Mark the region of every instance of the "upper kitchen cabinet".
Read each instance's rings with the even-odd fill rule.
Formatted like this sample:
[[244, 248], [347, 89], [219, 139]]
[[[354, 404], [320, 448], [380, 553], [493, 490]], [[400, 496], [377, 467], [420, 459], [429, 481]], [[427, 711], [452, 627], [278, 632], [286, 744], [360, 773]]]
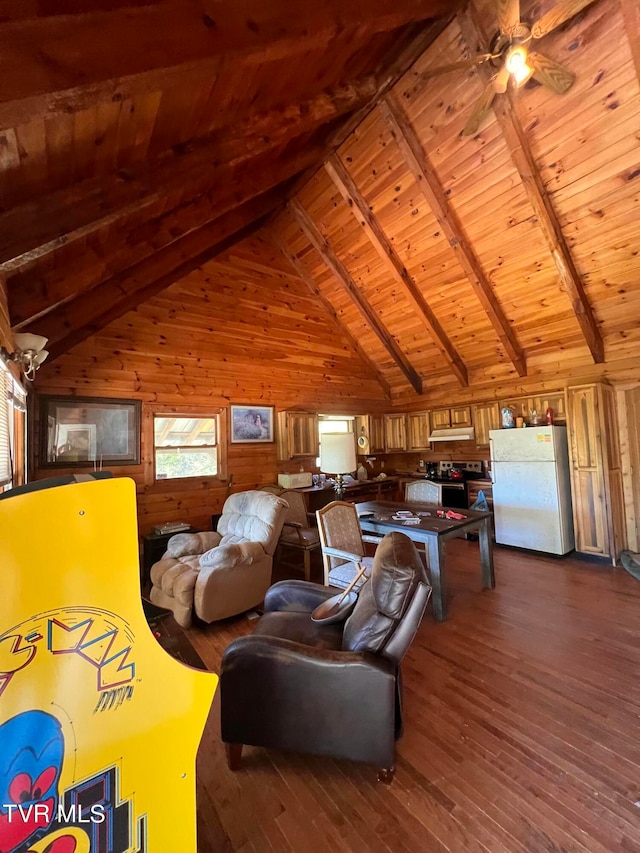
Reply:
[[363, 415], [357, 417], [355, 424], [357, 438], [365, 437], [367, 443], [365, 447], [359, 446], [358, 452], [365, 454], [381, 453], [385, 451], [385, 428], [384, 415]]
[[277, 412], [277, 452], [279, 461], [305, 457], [318, 457], [319, 450], [318, 416], [314, 413], [290, 411]]
[[384, 415], [385, 443], [385, 448], [386, 452], [392, 452], [405, 451], [407, 448], [407, 418], [405, 413], [400, 414]]
[[407, 416], [407, 450], [412, 451], [429, 450], [429, 441], [430, 429], [429, 412], [419, 412], [417, 413], [409, 413]]
[[570, 387], [567, 391], [567, 409], [571, 462], [573, 510], [577, 552], [611, 557], [614, 562], [618, 553], [625, 547], [625, 516], [615, 394], [612, 387], [601, 383]]
[[457, 406], [457, 407], [442, 409], [436, 409], [431, 412], [431, 429], [443, 429], [457, 427], [468, 427], [472, 426], [471, 413], [471, 406]]
[[473, 423], [475, 431], [475, 439], [477, 449], [482, 449], [489, 448], [490, 444], [490, 440], [489, 431], [495, 429], [499, 429], [501, 425], [500, 408], [498, 403], [477, 404], [473, 409]]

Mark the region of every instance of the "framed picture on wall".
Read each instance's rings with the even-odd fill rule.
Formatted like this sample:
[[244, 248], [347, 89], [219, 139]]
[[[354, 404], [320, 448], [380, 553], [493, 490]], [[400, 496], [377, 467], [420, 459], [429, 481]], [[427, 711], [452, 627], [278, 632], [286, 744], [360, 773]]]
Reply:
[[230, 410], [231, 418], [230, 439], [231, 443], [266, 443], [274, 441], [274, 407], [265, 406], [231, 405]]
[[40, 456], [39, 463], [41, 467], [58, 468], [78, 467], [91, 468], [140, 464], [141, 401], [136, 400], [105, 398], [73, 397], [58, 397], [42, 395], [39, 399], [41, 429]]

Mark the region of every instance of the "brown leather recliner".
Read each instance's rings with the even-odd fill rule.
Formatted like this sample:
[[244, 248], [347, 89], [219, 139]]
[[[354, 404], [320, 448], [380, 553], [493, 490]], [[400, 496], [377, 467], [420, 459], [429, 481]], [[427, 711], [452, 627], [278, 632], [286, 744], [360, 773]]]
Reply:
[[303, 581], [281, 581], [270, 588], [265, 599], [265, 612], [252, 635], [235, 640], [224, 652], [220, 675], [221, 731], [231, 769], [237, 769], [243, 744], [286, 749], [355, 760], [377, 765], [381, 781], [392, 781], [396, 740], [402, 734], [402, 714], [400, 664], [421, 622], [432, 589], [412, 540], [400, 532], [391, 532], [378, 545], [370, 579], [360, 591], [356, 605], [346, 622], [335, 624], [314, 623], [310, 615], [316, 606], [335, 594], [335, 590]]

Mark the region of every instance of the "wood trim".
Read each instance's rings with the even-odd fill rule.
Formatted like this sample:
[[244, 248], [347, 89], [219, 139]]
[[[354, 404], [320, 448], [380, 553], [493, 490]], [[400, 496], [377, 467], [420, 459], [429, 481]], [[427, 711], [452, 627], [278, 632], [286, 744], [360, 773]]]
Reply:
[[506, 352], [520, 376], [525, 376], [527, 372], [525, 356], [488, 280], [459, 220], [448, 201], [441, 183], [409, 120], [394, 96], [388, 94], [379, 105], [381, 113], [400, 149], [409, 168], [454, 252], [482, 306], [490, 320]]
[[311, 292], [322, 304], [327, 312], [333, 319], [336, 325], [348, 343], [368, 367], [382, 388], [387, 399], [391, 400], [391, 388], [379, 369], [339, 317], [331, 303], [320, 290], [313, 279], [299, 259], [295, 256], [286, 243], [272, 226], [263, 232], [267, 238], [276, 246]]
[[422, 394], [422, 380], [386, 328], [381, 324], [373, 310], [342, 263], [337, 257], [307, 212], [297, 199], [293, 199], [288, 203], [288, 208], [303, 232], [319, 254], [325, 264], [335, 276], [367, 321], [374, 332], [399, 368], [418, 394]]
[[[493, 109], [505, 140], [513, 162], [518, 172], [554, 261], [559, 276], [570, 298], [573, 310], [593, 359], [594, 363], [603, 363], [605, 359], [603, 340], [582, 282], [563, 234], [561, 226], [537, 166], [526, 134], [518, 117], [513, 93], [509, 87], [505, 96], [494, 98]], [[487, 35], [480, 17], [473, 5], [469, 3], [468, 10], [458, 16], [463, 37], [470, 47], [478, 43], [488, 44]], [[478, 74], [488, 83], [492, 73], [486, 64], [478, 67]]]
[[60, 246], [79, 240], [134, 213], [143, 210], [175, 193], [179, 196], [186, 191], [194, 196], [216, 186], [224, 187], [233, 181], [232, 169], [349, 113], [370, 102], [377, 90], [375, 77], [370, 75], [346, 84], [328, 89], [312, 98], [254, 115], [235, 125], [222, 128], [202, 139], [178, 146], [149, 162], [122, 170], [106, 178], [89, 179], [24, 204], [0, 216], [0, 270], [14, 272], [27, 264], [43, 259]]
[[207, 227], [207, 248], [194, 256], [186, 249], [184, 259], [175, 246], [157, 253], [148, 259], [101, 283], [98, 287], [81, 294], [68, 305], [61, 306], [49, 315], [43, 327], [50, 342], [48, 362], [51, 362], [136, 307], [159, 293], [253, 232], [259, 227], [278, 200], [275, 194], [268, 193], [222, 217]]
[[347, 203], [356, 220], [364, 230], [373, 247], [414, 307], [421, 321], [433, 339], [442, 355], [449, 364], [460, 383], [463, 387], [468, 385], [468, 375], [466, 367], [423, 295], [419, 286], [407, 270], [395, 249], [385, 234], [383, 229], [342, 162], [336, 153], [325, 164], [325, 169]]
[[[158, 90], [180, 81], [172, 72], [184, 69], [214, 76], [230, 57], [250, 66], [303, 54], [323, 46], [329, 50], [333, 39], [353, 37], [360, 40], [451, 11], [451, 4], [444, 0], [353, 0], [346, 4], [335, 0], [313, 3], [303, 0], [292, 3], [287, 0], [246, 0], [239, 15], [234, 3], [214, 3], [209, 9], [181, 0], [169, 0], [165, 2], [63, 15], [35, 16], [0, 23], [0, 78], [3, 82], [0, 127], [11, 127], [29, 119], [86, 108], [90, 103]], [[92, 44], [91, 62], [76, 47], [80, 44]]]

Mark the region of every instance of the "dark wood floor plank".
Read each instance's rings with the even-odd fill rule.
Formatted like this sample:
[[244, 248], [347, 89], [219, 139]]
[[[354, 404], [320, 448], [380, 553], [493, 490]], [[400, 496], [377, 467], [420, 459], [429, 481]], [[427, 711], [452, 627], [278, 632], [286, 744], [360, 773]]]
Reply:
[[[476, 543], [457, 540], [448, 544], [449, 620], [437, 624], [429, 612], [404, 662], [406, 732], [398, 747], [396, 778], [390, 787], [375, 782], [375, 767], [246, 747], [240, 772], [229, 772], [219, 734], [219, 696], [214, 701], [198, 758], [199, 853], [297, 853], [333, 851], [337, 853], [424, 853], [640, 853], [640, 739], [638, 735], [640, 712], [640, 584], [622, 570], [569, 558], [561, 560], [495, 548], [496, 590], [481, 590]], [[189, 639], [211, 670], [218, 671], [223, 650], [234, 638], [251, 632], [255, 623], [243, 616], [188, 631]]]

